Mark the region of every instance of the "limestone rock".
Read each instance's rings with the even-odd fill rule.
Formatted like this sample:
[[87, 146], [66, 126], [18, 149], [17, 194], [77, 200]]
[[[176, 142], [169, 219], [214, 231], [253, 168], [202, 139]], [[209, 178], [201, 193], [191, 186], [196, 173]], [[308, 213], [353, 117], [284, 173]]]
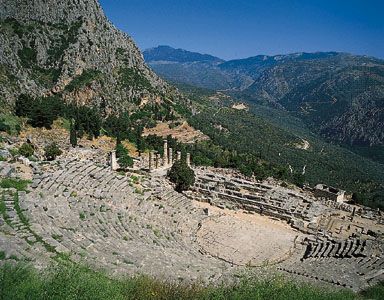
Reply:
[[106, 114], [138, 108], [142, 99], [146, 98], [149, 104], [159, 100], [166, 101], [180, 97], [177, 91], [168, 85], [146, 66], [140, 51], [132, 39], [126, 34], [116, 28], [105, 16], [97, 0], [60, 0], [14, 1], [6, 0], [0, 2], [0, 78], [2, 84], [0, 90], [0, 103], [10, 110], [19, 95], [23, 93], [35, 96], [47, 96], [59, 94], [68, 102], [97, 107]]

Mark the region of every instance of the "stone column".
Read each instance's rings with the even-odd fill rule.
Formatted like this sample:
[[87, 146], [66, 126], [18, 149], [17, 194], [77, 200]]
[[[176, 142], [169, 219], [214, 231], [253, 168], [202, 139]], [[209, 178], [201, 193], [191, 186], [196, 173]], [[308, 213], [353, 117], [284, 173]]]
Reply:
[[153, 153], [151, 150], [149, 153], [149, 171], [152, 171], [153, 169]]
[[173, 149], [171, 148], [169, 148], [168, 164], [168, 165], [172, 166], [173, 162]]
[[188, 166], [191, 166], [191, 157], [190, 153], [187, 153], [186, 156], [186, 162]]
[[163, 165], [166, 167], [168, 164], [168, 143], [166, 139], [164, 141], [164, 149], [163, 147], [164, 151], [163, 160]]
[[160, 166], [161, 155], [159, 154], [160, 153], [156, 154], [156, 159], [155, 164], [157, 170]]
[[116, 155], [116, 151], [114, 150], [112, 150], [110, 154], [110, 162], [111, 170], [114, 171], [118, 169], [118, 167]]
[[178, 161], [181, 160], [181, 152], [179, 151], [177, 151], [177, 159]]

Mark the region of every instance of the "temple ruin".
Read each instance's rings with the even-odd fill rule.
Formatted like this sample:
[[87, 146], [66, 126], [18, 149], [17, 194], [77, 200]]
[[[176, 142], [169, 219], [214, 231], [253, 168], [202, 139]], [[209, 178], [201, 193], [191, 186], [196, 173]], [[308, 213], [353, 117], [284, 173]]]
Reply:
[[315, 197], [320, 198], [326, 199], [330, 199], [337, 202], [344, 202], [348, 201], [347, 197], [346, 196], [346, 191], [342, 190], [332, 187], [322, 184], [317, 184], [314, 189], [314, 193]]
[[[168, 146], [168, 141], [164, 139], [163, 152], [163, 156], [162, 158], [160, 153], [156, 153], [156, 151], [150, 151], [148, 154], [148, 169], [150, 172], [158, 170], [164, 170], [169, 168], [172, 167], [173, 163], [182, 159], [182, 155], [181, 151], [177, 151], [176, 154], [176, 160], [173, 159], [173, 149], [169, 147]], [[186, 153], [186, 155], [185, 160], [188, 166], [191, 166], [191, 157], [190, 153]]]

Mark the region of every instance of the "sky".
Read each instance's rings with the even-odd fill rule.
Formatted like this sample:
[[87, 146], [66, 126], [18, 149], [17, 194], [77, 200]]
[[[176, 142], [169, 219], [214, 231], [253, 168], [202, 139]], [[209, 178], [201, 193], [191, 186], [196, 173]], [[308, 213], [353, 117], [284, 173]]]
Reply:
[[131, 36], [142, 50], [160, 45], [165, 45], [217, 56], [224, 59], [244, 58], [257, 55], [272, 55], [299, 52], [338, 51], [384, 58], [384, 0], [248, 0], [99, 0], [108, 18], [119, 28]]

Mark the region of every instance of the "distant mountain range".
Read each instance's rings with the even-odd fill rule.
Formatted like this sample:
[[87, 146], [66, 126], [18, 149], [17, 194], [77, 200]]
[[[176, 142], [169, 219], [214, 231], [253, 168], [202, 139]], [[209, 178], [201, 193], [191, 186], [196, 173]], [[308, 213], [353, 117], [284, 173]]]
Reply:
[[199, 62], [212, 63], [212, 64], [225, 62], [223, 60], [211, 55], [206, 54], [202, 54], [181, 49], [176, 49], [169, 46], [159, 46], [154, 48], [148, 49], [143, 52], [144, 57], [146, 61], [154, 61], [152, 62], [160, 61], [164, 61], [182, 63]]
[[164, 78], [171, 81], [185, 83], [196, 86], [215, 90], [220, 89], [227, 89], [237, 87], [234, 84], [235, 80], [230, 73], [228, 74], [220, 70], [218, 66], [225, 62], [224, 60], [210, 55], [187, 51], [182, 49], [177, 49], [167, 46], [161, 46], [149, 49], [144, 51], [143, 53], [145, 61], [150, 65], [155, 72]]
[[155, 72], [167, 80], [217, 90], [225, 90], [233, 96], [253, 104], [260, 104], [288, 111], [301, 118], [315, 131], [335, 141], [355, 145], [384, 145], [384, 61], [377, 58], [334, 52], [300, 53], [272, 56], [260, 55], [244, 59], [225, 61], [213, 56], [205, 55], [165, 46], [144, 51], [145, 59]]

